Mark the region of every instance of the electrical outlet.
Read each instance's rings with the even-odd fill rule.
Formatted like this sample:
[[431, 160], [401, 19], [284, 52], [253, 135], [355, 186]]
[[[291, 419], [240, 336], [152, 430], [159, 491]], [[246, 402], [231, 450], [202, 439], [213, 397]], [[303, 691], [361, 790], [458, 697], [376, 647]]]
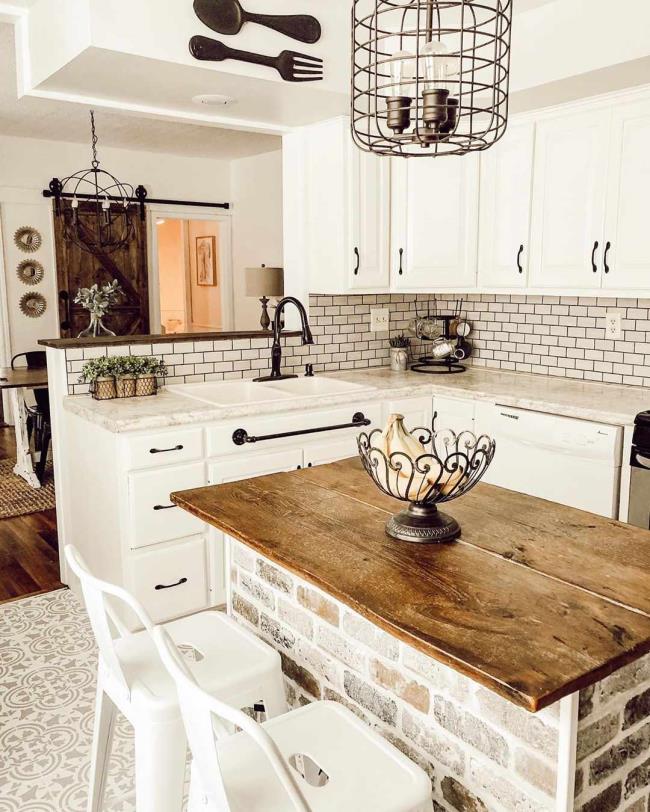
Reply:
[[387, 308], [372, 308], [370, 312], [371, 320], [370, 328], [371, 332], [388, 332], [390, 323], [390, 310]]
[[607, 311], [605, 315], [605, 322], [606, 338], [610, 340], [620, 340], [623, 338], [621, 317], [621, 312], [611, 311]]

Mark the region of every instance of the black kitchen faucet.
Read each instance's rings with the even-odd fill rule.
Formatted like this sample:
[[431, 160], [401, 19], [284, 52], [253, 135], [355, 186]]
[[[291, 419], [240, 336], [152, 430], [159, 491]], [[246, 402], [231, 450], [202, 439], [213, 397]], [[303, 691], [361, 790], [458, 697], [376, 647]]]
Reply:
[[272, 380], [279, 380], [299, 377], [294, 374], [282, 374], [281, 369], [282, 351], [281, 347], [282, 321], [282, 315], [287, 304], [291, 303], [295, 305], [300, 315], [302, 328], [301, 340], [303, 345], [314, 344], [313, 337], [309, 325], [306, 311], [302, 303], [294, 297], [285, 297], [279, 301], [276, 308], [273, 323], [273, 340], [271, 360], [271, 375], [255, 378], [254, 380], [260, 382]]

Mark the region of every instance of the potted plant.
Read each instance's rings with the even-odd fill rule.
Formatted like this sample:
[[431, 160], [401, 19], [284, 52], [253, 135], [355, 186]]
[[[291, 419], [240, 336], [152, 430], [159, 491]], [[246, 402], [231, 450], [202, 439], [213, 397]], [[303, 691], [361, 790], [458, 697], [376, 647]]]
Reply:
[[137, 361], [136, 396], [147, 396], [155, 394], [157, 390], [157, 377], [163, 377], [168, 374], [164, 361], [153, 357], [138, 357], [133, 360]]
[[80, 382], [84, 382], [90, 384], [90, 391], [93, 397], [98, 400], [112, 399], [116, 397], [116, 389], [113, 358], [101, 357], [102, 358], [92, 359], [88, 361], [83, 365], [79, 379]]
[[408, 366], [408, 359], [411, 340], [403, 334], [399, 335], [389, 339], [390, 349], [390, 366], [392, 371], [398, 372], [407, 370]]
[[111, 282], [100, 287], [97, 282], [89, 288], [80, 288], [75, 296], [74, 303], [79, 304], [90, 312], [90, 322], [88, 327], [79, 334], [78, 338], [104, 336], [115, 336], [114, 332], [108, 330], [103, 323], [103, 319], [118, 300], [124, 297], [124, 293], [116, 278]]
[[118, 398], [129, 398], [136, 396], [136, 383], [140, 359], [132, 356], [119, 356], [112, 359], [115, 377], [116, 393]]

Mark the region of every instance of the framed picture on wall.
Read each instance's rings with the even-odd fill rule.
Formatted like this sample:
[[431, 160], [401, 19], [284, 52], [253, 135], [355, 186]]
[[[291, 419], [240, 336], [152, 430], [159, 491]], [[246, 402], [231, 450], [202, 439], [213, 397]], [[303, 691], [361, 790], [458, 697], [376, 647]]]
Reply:
[[217, 285], [216, 259], [216, 241], [215, 236], [201, 236], [196, 238], [196, 272], [197, 284], [201, 286], [213, 286]]

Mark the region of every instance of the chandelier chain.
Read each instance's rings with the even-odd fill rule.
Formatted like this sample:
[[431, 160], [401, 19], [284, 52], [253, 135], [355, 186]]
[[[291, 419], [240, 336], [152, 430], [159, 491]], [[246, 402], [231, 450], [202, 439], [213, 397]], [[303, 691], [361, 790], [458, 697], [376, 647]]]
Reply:
[[93, 158], [92, 163], [93, 168], [97, 168], [99, 165], [99, 161], [97, 157], [97, 145], [98, 139], [95, 127], [94, 110], [90, 110], [91, 127], [92, 149]]

